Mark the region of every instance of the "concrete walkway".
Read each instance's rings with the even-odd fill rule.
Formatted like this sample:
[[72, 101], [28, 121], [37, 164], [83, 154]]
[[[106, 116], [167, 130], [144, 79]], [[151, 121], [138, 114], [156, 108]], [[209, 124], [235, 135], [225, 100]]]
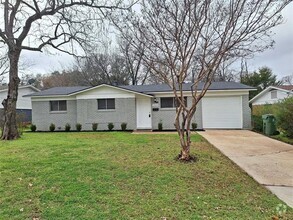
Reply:
[[264, 136], [251, 131], [243, 130], [208, 130], [204, 132], [197, 132], [202, 136], [240, 167], [258, 182], [266, 187], [289, 206], [293, 207], [293, 146]]

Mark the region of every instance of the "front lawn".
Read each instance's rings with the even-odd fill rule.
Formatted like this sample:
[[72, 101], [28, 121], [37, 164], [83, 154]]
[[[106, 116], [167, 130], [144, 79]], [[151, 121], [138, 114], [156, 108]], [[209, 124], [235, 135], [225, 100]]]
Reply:
[[[117, 132], [77, 132], [67, 133], [57, 132], [55, 133], [25, 133], [20, 140], [9, 142], [0, 142], [0, 219], [149, 219], [202, 219], [271, 219], [275, 212], [275, 208], [281, 201], [247, 175], [197, 135], [193, 136], [192, 152], [196, 154], [199, 158], [198, 162], [185, 164], [174, 160], [175, 156], [179, 153], [179, 142], [176, 134], [136, 134]], [[283, 219], [293, 219], [293, 209], [288, 209]]]

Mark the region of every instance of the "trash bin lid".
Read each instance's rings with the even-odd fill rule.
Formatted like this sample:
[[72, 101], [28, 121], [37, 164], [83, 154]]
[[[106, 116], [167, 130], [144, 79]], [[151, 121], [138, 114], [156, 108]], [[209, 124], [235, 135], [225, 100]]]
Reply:
[[263, 121], [264, 120], [270, 118], [275, 118], [273, 114], [265, 114], [263, 115], [262, 116]]

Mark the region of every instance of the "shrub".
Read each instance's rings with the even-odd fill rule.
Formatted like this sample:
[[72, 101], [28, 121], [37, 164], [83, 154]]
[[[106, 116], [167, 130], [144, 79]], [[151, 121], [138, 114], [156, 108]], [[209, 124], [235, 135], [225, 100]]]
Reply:
[[262, 132], [263, 130], [263, 122], [262, 115], [252, 115], [252, 126], [254, 131]]
[[281, 130], [287, 137], [293, 138], [293, 97], [292, 97], [285, 99], [281, 102], [278, 105], [278, 109], [276, 114], [277, 124], [277, 125]]
[[121, 130], [124, 131], [125, 131], [127, 127], [127, 123], [121, 123]]
[[71, 126], [68, 122], [65, 126], [65, 131], [68, 132], [70, 131], [71, 127]]
[[51, 123], [49, 127], [49, 129], [52, 133], [55, 129], [55, 124]]
[[98, 123], [92, 123], [92, 130], [95, 131], [96, 131], [98, 127]]
[[197, 123], [192, 123], [191, 126], [192, 126], [192, 130], [195, 131], [197, 128]]
[[31, 124], [30, 128], [32, 132], [35, 132], [37, 128], [36, 125], [32, 124]]
[[82, 127], [83, 126], [79, 123], [77, 123], [76, 125], [76, 129], [79, 133], [81, 131]]
[[276, 114], [276, 110], [277, 106], [276, 104], [265, 104], [263, 105], [258, 105], [252, 106], [252, 115], [263, 116], [261, 115], [267, 114], [271, 114], [275, 115]]
[[114, 124], [112, 123], [108, 123], [108, 130], [111, 131], [113, 130], [114, 126]]
[[161, 120], [158, 124], [158, 130], [161, 131], [163, 130], [163, 122]]

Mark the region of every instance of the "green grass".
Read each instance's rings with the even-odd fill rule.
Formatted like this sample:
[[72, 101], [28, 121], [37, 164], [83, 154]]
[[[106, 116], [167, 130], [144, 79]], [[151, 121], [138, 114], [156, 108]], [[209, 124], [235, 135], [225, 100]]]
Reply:
[[[192, 152], [198, 156], [199, 160], [195, 163], [181, 163], [174, 160], [180, 149], [177, 135], [156, 134], [136, 134], [117, 132], [76, 132], [68, 133], [57, 132], [53, 133], [25, 133], [20, 140], [8, 142], [0, 142], [0, 219], [31, 219], [35, 218], [46, 219], [160, 219], [164, 218], [173, 219], [271, 219], [275, 212], [275, 208], [281, 201], [247, 175], [197, 135], [193, 136]], [[283, 219], [293, 219], [292, 209], [288, 209]]]
[[285, 135], [281, 133], [282, 134], [271, 136], [271, 137], [280, 141], [293, 145], [293, 139], [288, 137]]

